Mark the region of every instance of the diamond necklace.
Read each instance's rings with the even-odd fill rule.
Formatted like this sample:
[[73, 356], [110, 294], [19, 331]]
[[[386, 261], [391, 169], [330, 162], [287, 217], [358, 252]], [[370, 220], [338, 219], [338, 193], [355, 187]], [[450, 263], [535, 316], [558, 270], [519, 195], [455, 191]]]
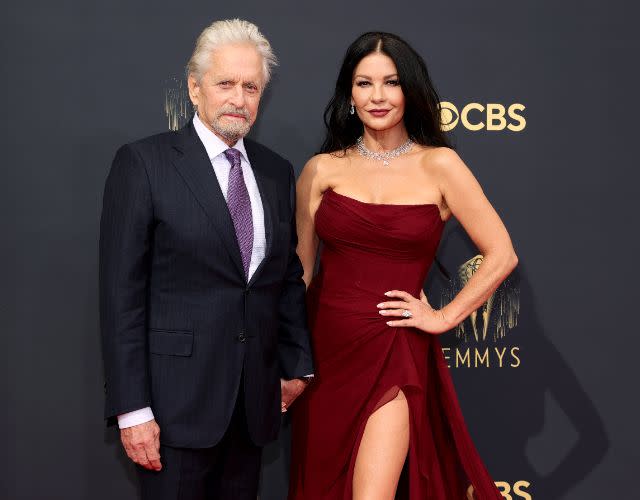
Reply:
[[374, 152], [370, 150], [364, 145], [363, 136], [360, 136], [356, 142], [357, 152], [366, 158], [378, 161], [382, 161], [384, 166], [388, 166], [390, 164], [390, 160], [401, 155], [406, 153], [410, 150], [414, 143], [411, 139], [407, 139], [407, 141], [398, 147], [392, 150], [383, 152]]

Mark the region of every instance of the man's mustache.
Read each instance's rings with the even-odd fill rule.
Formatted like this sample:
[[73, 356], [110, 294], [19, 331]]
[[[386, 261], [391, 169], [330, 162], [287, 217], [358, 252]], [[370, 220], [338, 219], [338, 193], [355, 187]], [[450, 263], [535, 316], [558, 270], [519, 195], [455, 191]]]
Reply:
[[247, 110], [243, 108], [227, 107], [223, 107], [216, 113], [216, 118], [219, 118], [226, 114], [233, 114], [242, 116], [245, 120], [249, 120], [250, 114]]

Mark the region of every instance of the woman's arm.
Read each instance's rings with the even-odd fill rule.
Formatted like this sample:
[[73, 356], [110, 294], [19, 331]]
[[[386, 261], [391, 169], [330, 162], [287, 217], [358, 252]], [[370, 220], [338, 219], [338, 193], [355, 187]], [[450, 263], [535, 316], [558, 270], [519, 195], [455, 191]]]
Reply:
[[394, 297], [404, 300], [379, 304], [382, 315], [399, 316], [405, 308], [412, 312], [413, 318], [389, 321], [389, 326], [413, 326], [431, 333], [442, 333], [456, 326], [485, 302], [515, 267], [518, 261], [508, 233], [500, 218], [484, 194], [482, 188], [469, 169], [455, 152], [448, 148], [439, 148], [428, 155], [429, 166], [438, 182], [445, 203], [473, 241], [483, 256], [482, 264], [451, 302], [438, 311], [432, 310], [425, 298], [420, 301], [403, 291], [394, 290], [387, 293], [388, 297]]
[[486, 197], [479, 183], [455, 151], [447, 148], [441, 148], [436, 153], [434, 160], [440, 183], [440, 188], [446, 204], [472, 240], [483, 256], [482, 264], [451, 302], [442, 308], [441, 312], [452, 327], [456, 326], [489, 299], [492, 294], [517, 265], [518, 260], [509, 235], [501, 219]]
[[312, 278], [316, 259], [319, 242], [315, 229], [314, 217], [321, 200], [323, 191], [318, 176], [318, 168], [319, 156], [314, 156], [305, 165], [297, 181], [296, 188], [297, 203], [296, 207], [296, 221], [298, 238], [297, 251], [304, 270], [303, 279], [308, 289]]

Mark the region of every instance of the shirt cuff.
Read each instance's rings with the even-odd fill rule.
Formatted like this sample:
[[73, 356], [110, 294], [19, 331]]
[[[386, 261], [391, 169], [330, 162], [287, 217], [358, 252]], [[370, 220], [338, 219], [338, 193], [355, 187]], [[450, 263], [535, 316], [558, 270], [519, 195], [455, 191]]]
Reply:
[[141, 409], [130, 412], [125, 413], [117, 416], [118, 424], [119, 428], [122, 429], [130, 427], [144, 423], [153, 420], [154, 416], [152, 411], [150, 407], [146, 407]]

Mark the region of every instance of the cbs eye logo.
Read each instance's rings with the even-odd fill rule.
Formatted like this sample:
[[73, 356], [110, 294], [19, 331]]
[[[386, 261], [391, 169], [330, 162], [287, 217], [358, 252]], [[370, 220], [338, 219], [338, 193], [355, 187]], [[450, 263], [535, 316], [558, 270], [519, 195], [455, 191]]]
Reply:
[[485, 129], [488, 131], [501, 131], [505, 129], [515, 132], [521, 132], [526, 126], [526, 121], [524, 117], [521, 113], [525, 109], [524, 105], [517, 103], [512, 104], [506, 109], [504, 105], [496, 103], [489, 103], [485, 105], [477, 103], [470, 103], [464, 106], [460, 112], [452, 102], [443, 101], [439, 103], [441, 122], [441, 127], [443, 131], [447, 131], [451, 130], [457, 126], [460, 121], [467, 130], [473, 131], [477, 131]]

